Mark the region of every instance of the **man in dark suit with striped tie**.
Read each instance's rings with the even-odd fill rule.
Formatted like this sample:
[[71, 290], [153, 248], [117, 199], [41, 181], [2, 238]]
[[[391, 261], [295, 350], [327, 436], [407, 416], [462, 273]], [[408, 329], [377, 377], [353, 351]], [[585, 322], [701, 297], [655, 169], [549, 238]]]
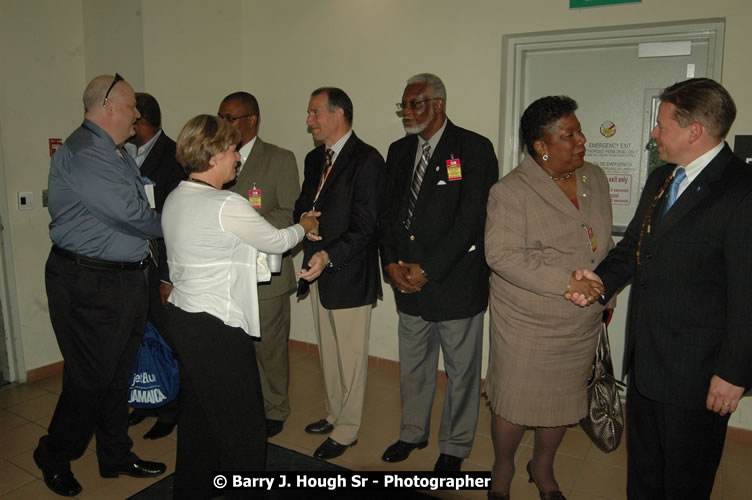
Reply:
[[314, 452], [314, 456], [324, 459], [336, 458], [357, 442], [364, 402], [368, 363], [368, 342], [372, 309], [382, 290], [378, 264], [377, 227], [383, 204], [385, 175], [383, 158], [376, 149], [362, 141], [352, 130], [353, 106], [349, 96], [342, 89], [326, 87], [314, 90], [310, 98], [306, 123], [315, 141], [321, 144], [306, 156], [303, 187], [294, 208], [294, 220], [298, 221], [303, 213], [314, 208], [321, 212], [318, 234], [308, 233], [303, 243], [303, 268], [299, 273], [298, 296], [310, 291], [326, 395], [326, 417], [306, 426], [306, 433], [330, 435]]
[[394, 290], [399, 316], [398, 324], [402, 411], [399, 440], [388, 448], [381, 458], [389, 463], [405, 460], [412, 450], [426, 447], [430, 428], [431, 408], [436, 385], [440, 344], [443, 350], [448, 383], [439, 435], [440, 455], [435, 466], [436, 471], [457, 471], [471, 450], [478, 416], [483, 323], [488, 296], [488, 269], [484, 259], [483, 236], [487, 196], [491, 185], [498, 180], [498, 165], [492, 144], [484, 137], [456, 126], [445, 117], [446, 93], [442, 80], [431, 74], [419, 74], [409, 79], [398, 107], [407, 136], [390, 145], [387, 160], [387, 211], [379, 227], [382, 265]]

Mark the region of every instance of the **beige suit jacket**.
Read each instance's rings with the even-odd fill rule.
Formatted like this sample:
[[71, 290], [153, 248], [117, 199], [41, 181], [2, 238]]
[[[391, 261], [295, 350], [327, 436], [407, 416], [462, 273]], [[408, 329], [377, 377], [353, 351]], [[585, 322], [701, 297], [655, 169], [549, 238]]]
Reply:
[[[265, 142], [258, 137], [235, 183], [229, 189], [249, 199], [249, 192], [254, 186], [261, 191], [261, 207], [256, 210], [272, 225], [277, 228], [284, 228], [293, 224], [293, 208], [300, 192], [299, 175], [294, 154], [290, 151]], [[295, 289], [296, 285], [291, 254], [288, 252], [283, 259], [282, 270], [279, 275], [272, 275], [271, 283], [259, 283], [259, 300], [276, 297], [289, 293]]]
[[[492, 271], [491, 286], [492, 319], [520, 329], [532, 329], [543, 335], [552, 328], [578, 332], [598, 329], [600, 322], [599, 312], [603, 307], [597, 304], [585, 310], [575, 307], [563, 298], [573, 270], [580, 268], [594, 269], [605, 257], [612, 246], [612, 213], [609, 185], [603, 171], [595, 165], [588, 163], [576, 170], [578, 210], [560, 189], [527, 154], [522, 163], [494, 186], [489, 195], [485, 232], [486, 258]], [[595, 250], [591, 248], [588, 229], [592, 230], [595, 241]]]

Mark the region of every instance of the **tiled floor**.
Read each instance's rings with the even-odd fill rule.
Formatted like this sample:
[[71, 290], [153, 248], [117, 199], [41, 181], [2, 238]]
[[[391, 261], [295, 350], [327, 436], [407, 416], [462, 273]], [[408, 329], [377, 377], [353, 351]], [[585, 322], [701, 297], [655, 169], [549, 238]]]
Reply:
[[[32, 383], [0, 390], [0, 499], [20, 499], [59, 498], [46, 488], [32, 459], [32, 452], [40, 436], [44, 433], [55, 406], [62, 379], [58, 376]], [[364, 417], [358, 444], [333, 462], [348, 468], [358, 470], [431, 470], [439, 452], [436, 437], [445, 384], [442, 374], [435, 400], [430, 442], [426, 449], [414, 451], [406, 462], [389, 465], [380, 460], [381, 453], [398, 437], [400, 406], [398, 371], [395, 363], [384, 362], [370, 365]], [[624, 444], [613, 454], [601, 453], [578, 428], [568, 430], [557, 457], [556, 466], [557, 479], [569, 500], [625, 499], [626, 455]], [[303, 430], [305, 425], [324, 416], [323, 387], [317, 355], [297, 348], [291, 354], [291, 382], [290, 393], [293, 410], [282, 432], [270, 441], [276, 444], [310, 455], [322, 441], [322, 437], [306, 434]], [[738, 500], [752, 497], [752, 489], [747, 483], [752, 467], [752, 443], [739, 439], [728, 439], [712, 499]], [[130, 478], [106, 479], [99, 477], [92, 442], [86, 455], [72, 464], [73, 471], [84, 488], [79, 498], [123, 499], [156, 481]], [[135, 452], [144, 459], [164, 461], [168, 464], [168, 474], [174, 471], [176, 442], [175, 434], [156, 441], [144, 440], [141, 436], [153, 425], [154, 419], [148, 419], [131, 429]], [[489, 471], [493, 460], [488, 411], [483, 405], [472, 455], [464, 462], [463, 470]], [[524, 466], [532, 454], [531, 432], [527, 434], [518, 452], [517, 473], [512, 486], [512, 496], [515, 500], [538, 499], [536, 488], [525, 481]], [[441, 494], [440, 498], [486, 498], [484, 490]]]

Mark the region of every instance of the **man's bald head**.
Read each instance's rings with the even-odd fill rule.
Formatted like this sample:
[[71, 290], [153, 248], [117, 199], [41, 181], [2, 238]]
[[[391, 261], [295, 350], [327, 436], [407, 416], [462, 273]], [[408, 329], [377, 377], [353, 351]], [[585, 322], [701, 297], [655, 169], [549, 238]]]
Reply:
[[85, 111], [85, 117], [105, 130], [112, 138], [115, 143], [119, 145], [135, 133], [134, 126], [136, 119], [141, 116], [136, 108], [135, 94], [132, 88], [122, 77], [109, 75], [102, 75], [93, 79], [87, 86], [84, 92], [83, 99]]
[[84, 112], [88, 113], [94, 110], [97, 106], [102, 108], [105, 94], [115, 78], [115, 76], [109, 75], [101, 75], [94, 78], [87, 86], [84, 92], [83, 96]]

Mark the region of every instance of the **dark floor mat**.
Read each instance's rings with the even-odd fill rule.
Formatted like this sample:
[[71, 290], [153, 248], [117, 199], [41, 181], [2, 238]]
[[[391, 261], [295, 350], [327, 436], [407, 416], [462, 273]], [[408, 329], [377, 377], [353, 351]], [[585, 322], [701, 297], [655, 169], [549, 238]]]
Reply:
[[[348, 469], [270, 443], [267, 448], [267, 471], [282, 472], [286, 471], [305, 472], [326, 472], [349, 471]], [[267, 492], [265, 496], [260, 491], [258, 496], [270, 499], [281, 499], [346, 498], [358, 498], [358, 500], [377, 499], [382, 499], [394, 493], [374, 491], [356, 491], [350, 490], [340, 491], [313, 490], [307, 491], [295, 489], [291, 490], [275, 490]], [[173, 499], [173, 475], [171, 474], [134, 495], [128, 500], [158, 500]], [[409, 498], [432, 498], [414, 490], [409, 492]]]

